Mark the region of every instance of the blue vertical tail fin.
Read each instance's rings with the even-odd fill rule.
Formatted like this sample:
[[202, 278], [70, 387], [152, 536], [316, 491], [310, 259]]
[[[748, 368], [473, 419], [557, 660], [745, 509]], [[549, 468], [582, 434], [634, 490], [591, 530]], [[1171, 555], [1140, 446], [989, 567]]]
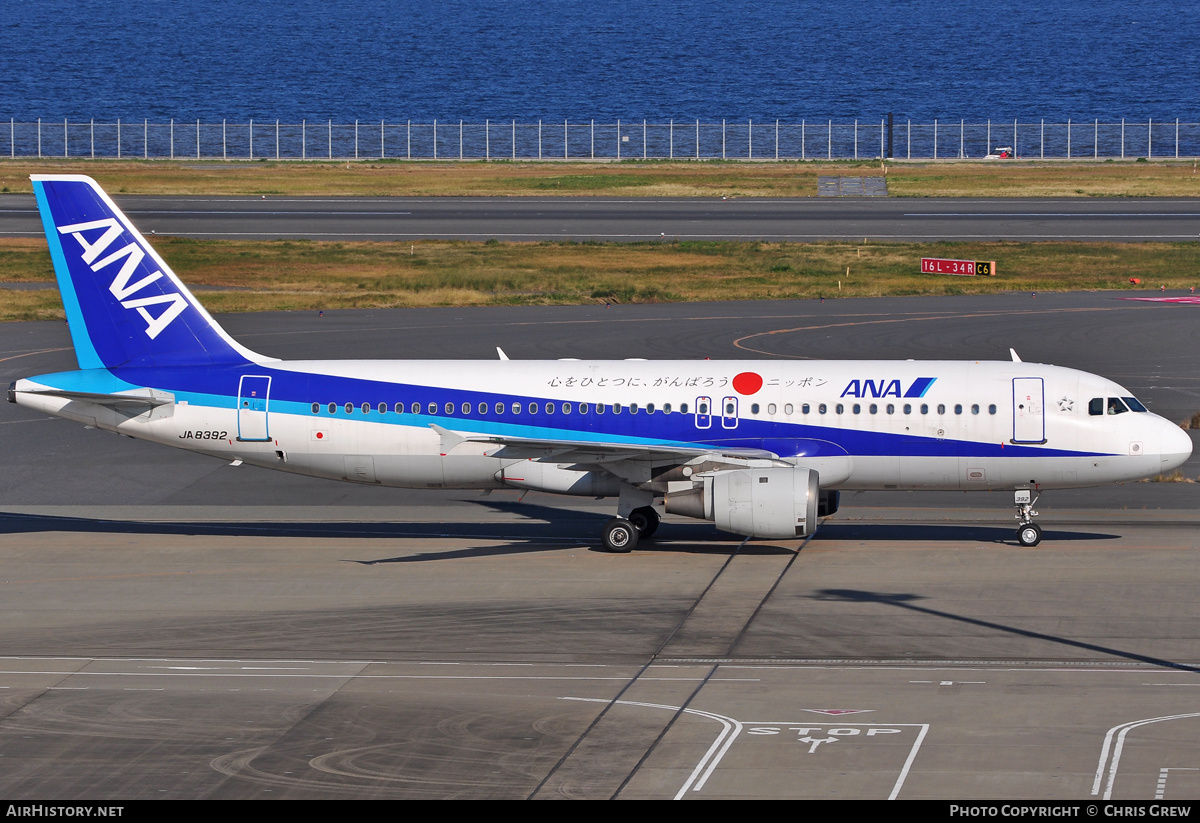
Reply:
[[31, 177], [80, 368], [87, 369], [139, 366], [205, 365], [268, 360], [239, 345], [215, 322], [100, 186], [91, 177], [76, 175], [35, 175]]

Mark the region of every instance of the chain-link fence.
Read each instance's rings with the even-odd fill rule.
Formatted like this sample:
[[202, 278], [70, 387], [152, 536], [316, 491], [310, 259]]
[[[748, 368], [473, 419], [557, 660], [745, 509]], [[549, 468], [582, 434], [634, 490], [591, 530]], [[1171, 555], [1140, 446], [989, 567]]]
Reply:
[[18, 121], [12, 117], [6, 129], [0, 120], [0, 154], [10, 157], [335, 160], [358, 159], [453, 159], [534, 160], [627, 159], [832, 160], [881, 158], [914, 159], [979, 158], [1005, 152], [1022, 159], [1123, 158], [1194, 158], [1200, 155], [1200, 123], [1174, 121], [1031, 121], [901, 120], [699, 121], [569, 121], [401, 122], [377, 121], [284, 123], [280, 121], [221, 122], [183, 121]]

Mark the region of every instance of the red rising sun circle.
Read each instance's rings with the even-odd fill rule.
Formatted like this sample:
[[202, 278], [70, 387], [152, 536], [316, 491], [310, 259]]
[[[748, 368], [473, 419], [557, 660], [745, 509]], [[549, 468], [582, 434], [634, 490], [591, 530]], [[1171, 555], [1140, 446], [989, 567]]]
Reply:
[[751, 372], [743, 372], [734, 377], [732, 383], [735, 390], [739, 393], [745, 395], [751, 395], [757, 393], [763, 385], [763, 379], [759, 374]]

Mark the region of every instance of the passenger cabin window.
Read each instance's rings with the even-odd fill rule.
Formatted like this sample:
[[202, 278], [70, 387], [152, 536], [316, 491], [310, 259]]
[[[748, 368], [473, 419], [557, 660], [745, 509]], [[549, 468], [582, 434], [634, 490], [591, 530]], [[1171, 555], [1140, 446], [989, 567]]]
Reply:
[[337, 404], [333, 402], [329, 402], [327, 409], [329, 414], [335, 414], [337, 409]]
[[363, 402], [360, 407], [361, 413], [366, 414], [370, 412], [371, 407], [368, 402]]
[[494, 406], [495, 413], [499, 415], [504, 413], [505, 406], [503, 402], [496, 402]]
[[989, 410], [989, 414], [994, 415], [997, 413], [997, 406], [994, 404], [990, 404], [988, 408]]
[[395, 413], [400, 414], [404, 413], [404, 402], [397, 402], [394, 406]]
[[379, 402], [377, 406], [377, 411], [381, 414], [385, 414], [387, 410], [387, 404], [383, 402]]
[[477, 413], [480, 415], [484, 415], [487, 413], [488, 407], [486, 402], [479, 402], [477, 406]]
[[345, 413], [352, 413], [354, 408], [353, 403], [349, 402], [344, 403]]
[[759, 414], [760, 410], [760, 405], [757, 403], [753, 403], [751, 406], [751, 414]]
[[437, 406], [436, 402], [428, 402], [428, 413], [431, 415], [437, 415]]
[[415, 414], [419, 414], [421, 410], [421, 407], [419, 402], [414, 401], [411, 405], [411, 413]]
[[680, 412], [683, 414], [687, 414], [689, 409], [688, 403], [682, 403], [680, 407]]
[[312, 414], [319, 414], [320, 410], [320, 403], [313, 403], [311, 408]]
[[[589, 411], [589, 406], [585, 402], [584, 404], [580, 404], [579, 409], [579, 413], [583, 415], [587, 415]], [[601, 407], [597, 406], [597, 410]]]

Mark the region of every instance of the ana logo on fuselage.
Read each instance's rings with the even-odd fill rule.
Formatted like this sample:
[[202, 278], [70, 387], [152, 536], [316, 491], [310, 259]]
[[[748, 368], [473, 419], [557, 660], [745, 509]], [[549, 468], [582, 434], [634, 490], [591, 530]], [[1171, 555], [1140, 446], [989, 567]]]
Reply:
[[923, 397], [937, 378], [922, 377], [917, 379], [902, 393], [900, 380], [896, 379], [890, 380], [885, 379], [877, 380], [851, 380], [840, 396], [845, 397], [849, 396], [862, 398], [871, 397], [875, 398], [890, 397], [918, 398]]
[[[122, 234], [123, 228], [116, 218], [110, 218], [58, 227], [59, 234], [71, 234], [79, 243], [83, 250], [81, 257], [94, 273], [124, 258], [124, 262], [109, 286], [109, 291], [128, 309], [136, 309], [147, 324], [144, 332], [153, 340], [188, 306], [182, 294], [174, 292], [139, 298], [126, 299], [163, 277], [162, 270], [156, 270], [133, 283], [129, 282], [147, 255], [134, 241], [98, 260]], [[89, 242], [82, 233], [103, 229], [103, 234], [93, 242]], [[151, 314], [146, 307], [163, 304], [167, 305], [157, 317]]]

